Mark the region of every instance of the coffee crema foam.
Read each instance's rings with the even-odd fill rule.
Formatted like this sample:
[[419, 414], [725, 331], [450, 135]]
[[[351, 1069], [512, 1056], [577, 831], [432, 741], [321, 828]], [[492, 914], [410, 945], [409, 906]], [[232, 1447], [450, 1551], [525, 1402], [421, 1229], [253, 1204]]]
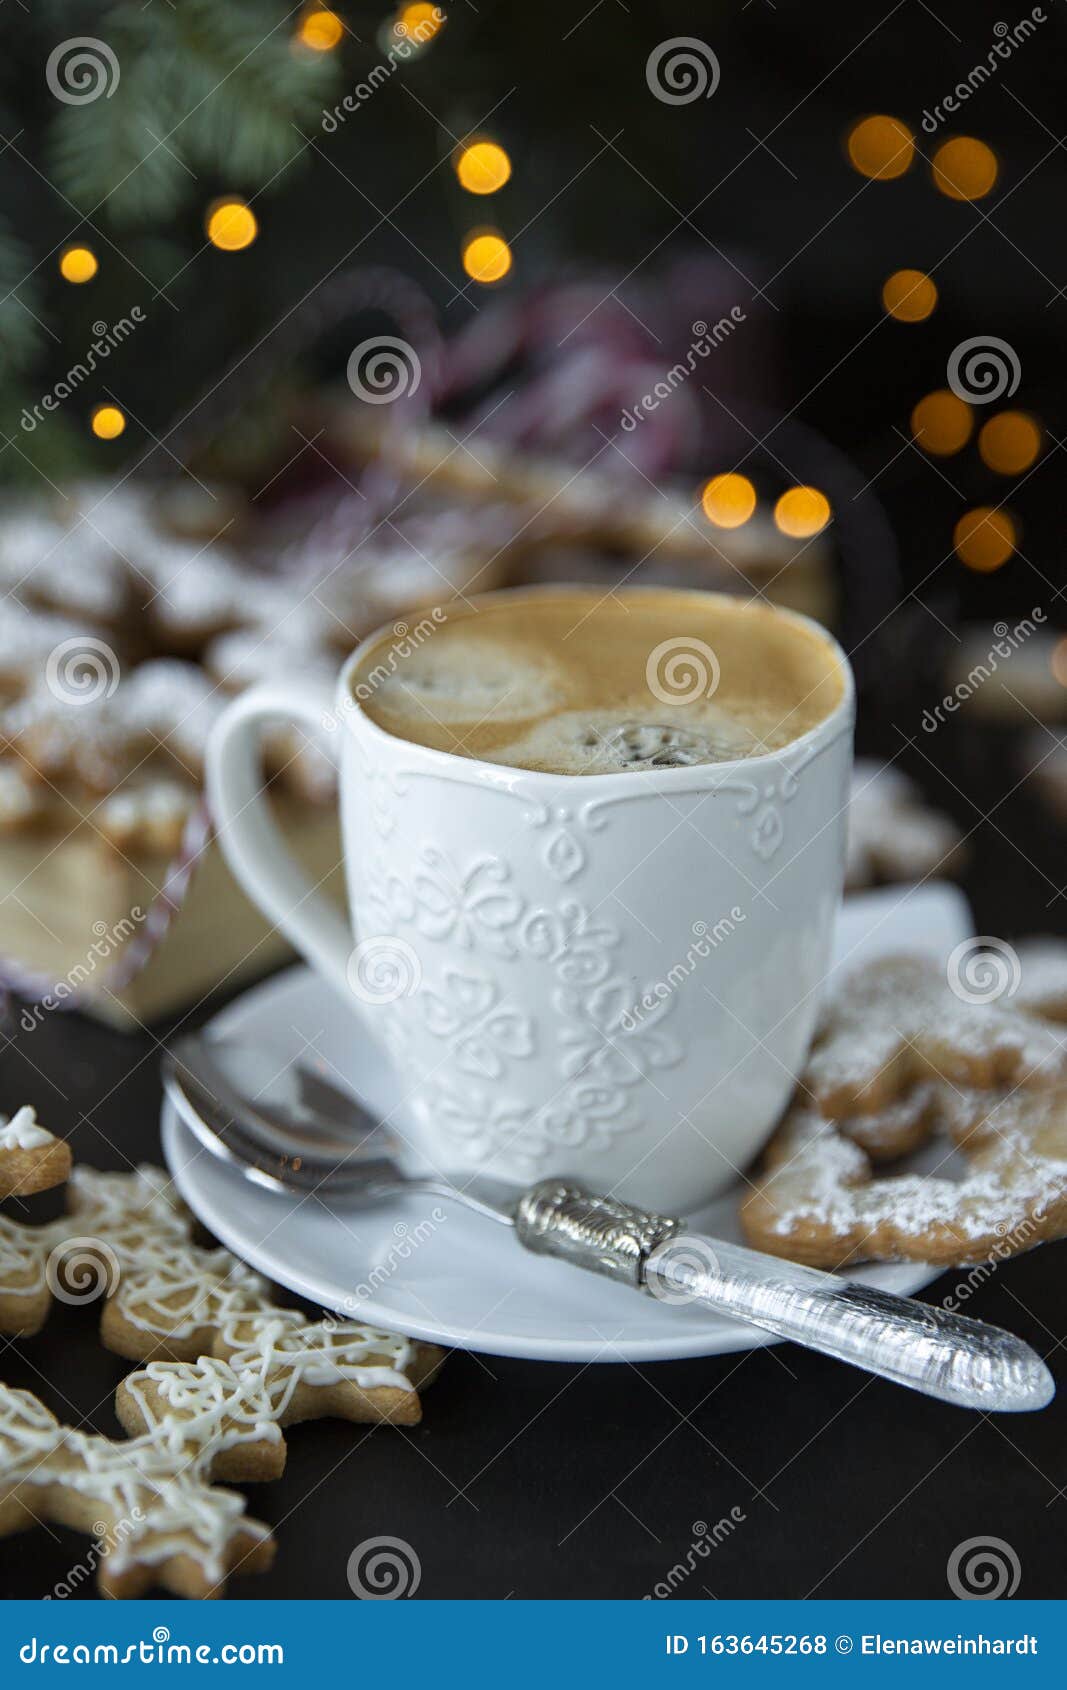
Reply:
[[715, 594], [664, 589], [623, 590], [606, 598], [600, 590], [575, 588], [489, 596], [472, 607], [452, 607], [422, 644], [398, 657], [387, 634], [370, 647], [354, 672], [354, 697], [377, 726], [401, 739], [483, 761], [567, 775], [596, 774], [722, 762], [778, 750], [827, 718], [844, 694], [841, 661], [828, 639], [768, 607]]

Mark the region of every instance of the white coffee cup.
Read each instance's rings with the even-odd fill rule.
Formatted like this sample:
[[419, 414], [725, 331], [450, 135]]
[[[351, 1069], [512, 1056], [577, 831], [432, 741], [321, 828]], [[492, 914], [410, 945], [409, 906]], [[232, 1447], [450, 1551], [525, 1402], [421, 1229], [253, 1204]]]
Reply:
[[[393, 1055], [398, 1092], [391, 1120], [416, 1166], [454, 1174], [476, 1170], [523, 1183], [560, 1174], [639, 1203], [685, 1213], [730, 1185], [763, 1144], [789, 1097], [812, 1037], [842, 884], [854, 700], [848, 661], [827, 633], [804, 617], [776, 612], [829, 644], [841, 667], [843, 693], [829, 716], [779, 751], [733, 762], [593, 775], [561, 775], [502, 766], [400, 740], [374, 723], [359, 705], [353, 678], [364, 647], [346, 663], [333, 696], [302, 679], [256, 687], [227, 707], [208, 746], [208, 795], [223, 851], [244, 889]], [[341, 817], [351, 922], [307, 880], [282, 843], [262, 794], [260, 736], [279, 723], [326, 731], [339, 767]]]

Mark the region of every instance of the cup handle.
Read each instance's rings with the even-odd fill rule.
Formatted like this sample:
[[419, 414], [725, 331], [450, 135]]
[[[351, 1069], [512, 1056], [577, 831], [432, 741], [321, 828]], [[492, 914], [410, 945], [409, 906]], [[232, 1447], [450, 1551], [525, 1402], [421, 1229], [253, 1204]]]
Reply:
[[347, 968], [354, 941], [346, 918], [330, 898], [318, 892], [286, 846], [264, 796], [261, 760], [262, 729], [269, 724], [304, 724], [334, 737], [339, 731], [330, 690], [310, 682], [256, 686], [231, 703], [214, 726], [206, 751], [206, 782], [209, 807], [222, 852], [238, 883], [269, 919], [351, 1005]]

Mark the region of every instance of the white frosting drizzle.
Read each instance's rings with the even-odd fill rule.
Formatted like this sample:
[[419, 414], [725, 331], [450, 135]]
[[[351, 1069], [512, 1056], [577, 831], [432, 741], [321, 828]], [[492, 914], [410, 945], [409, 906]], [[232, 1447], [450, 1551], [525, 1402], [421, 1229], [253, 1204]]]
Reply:
[[[196, 1364], [153, 1364], [129, 1381], [149, 1428], [142, 1436], [121, 1443], [62, 1427], [31, 1393], [0, 1386], [0, 1455], [9, 1495], [21, 1487], [38, 1489], [58, 1485], [88, 1499], [105, 1527], [110, 1564], [118, 1574], [132, 1565], [158, 1565], [178, 1554], [194, 1554], [210, 1584], [222, 1580], [228, 1569], [227, 1550], [243, 1537], [261, 1541], [270, 1536], [268, 1527], [245, 1518], [245, 1498], [210, 1484], [211, 1467], [220, 1454], [240, 1443], [279, 1442], [281, 1431], [270, 1421], [268, 1399], [249, 1404], [247, 1384], [223, 1364], [206, 1357]], [[144, 1396], [143, 1380], [157, 1381], [161, 1373], [173, 1393], [173, 1414], [157, 1418]]]
[[[225, 1249], [203, 1249], [189, 1241], [193, 1222], [161, 1170], [143, 1166], [130, 1176], [77, 1168], [72, 1178], [72, 1214], [38, 1228], [24, 1227], [0, 1218], [0, 1293], [7, 1296], [41, 1289], [49, 1254], [66, 1241], [96, 1232], [116, 1255], [121, 1269], [112, 1299], [122, 1317], [151, 1338], [188, 1338], [201, 1330], [222, 1354], [187, 1363], [152, 1361], [125, 1382], [147, 1430], [123, 1443], [63, 1428], [31, 1394], [0, 1386], [0, 1461], [5, 1471], [5, 1491], [60, 1484], [90, 1499], [108, 1529], [109, 1563], [117, 1573], [132, 1565], [160, 1565], [176, 1554], [194, 1554], [212, 1584], [224, 1578], [234, 1544], [269, 1536], [267, 1528], [244, 1517], [245, 1498], [209, 1483], [218, 1456], [238, 1445], [282, 1442], [281, 1424], [300, 1386], [414, 1389], [404, 1370], [414, 1356], [410, 1341], [350, 1321], [309, 1322], [300, 1312], [272, 1307], [268, 1283]], [[11, 1279], [29, 1276], [30, 1284], [12, 1286]]]
[[28, 1150], [41, 1148], [55, 1141], [53, 1135], [37, 1123], [34, 1109], [30, 1106], [22, 1106], [13, 1117], [0, 1117], [0, 1150]]

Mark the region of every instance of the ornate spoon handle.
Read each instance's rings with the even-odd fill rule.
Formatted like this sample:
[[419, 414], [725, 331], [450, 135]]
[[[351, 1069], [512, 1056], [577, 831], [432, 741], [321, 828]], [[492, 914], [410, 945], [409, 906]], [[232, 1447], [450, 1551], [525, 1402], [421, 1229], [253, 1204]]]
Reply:
[[901, 1296], [689, 1231], [685, 1223], [589, 1193], [573, 1182], [548, 1179], [524, 1193], [516, 1209], [516, 1233], [526, 1248], [608, 1276], [671, 1303], [699, 1303], [943, 1401], [989, 1411], [1024, 1411], [1044, 1407], [1055, 1393], [1053, 1378], [1043, 1361], [1024, 1341], [1002, 1329]]

